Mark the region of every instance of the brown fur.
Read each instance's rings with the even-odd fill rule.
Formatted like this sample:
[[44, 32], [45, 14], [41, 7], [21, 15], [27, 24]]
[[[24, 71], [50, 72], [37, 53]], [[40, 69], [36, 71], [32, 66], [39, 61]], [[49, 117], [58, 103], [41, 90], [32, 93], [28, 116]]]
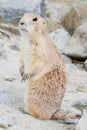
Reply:
[[[24, 80], [28, 79], [28, 83], [27, 88], [25, 99], [25, 108], [26, 112], [38, 118], [43, 119], [56, 119], [60, 117], [61, 118], [60, 114], [60, 109], [61, 105], [64, 95], [66, 87], [66, 76], [65, 71], [64, 62], [59, 52], [53, 42], [49, 37], [47, 31], [46, 24], [45, 20], [38, 15], [32, 14], [28, 14], [27, 12], [20, 21], [20, 25], [21, 23], [23, 24], [24, 22], [24, 26], [20, 27], [22, 36], [21, 45], [21, 49], [20, 66], [20, 70], [22, 73], [22, 80]], [[34, 18], [37, 17], [38, 19], [37, 21], [33, 21], [33, 17]], [[32, 28], [33, 25], [34, 29], [30, 31], [29, 31], [28, 27], [31, 28]], [[27, 41], [27, 49], [25, 49], [25, 45]], [[26, 30], [25, 31], [23, 30], [22, 29], [22, 28]], [[64, 115], [65, 113], [61, 114]], [[56, 117], [57, 114], [58, 117]], [[28, 40], [25, 39], [27, 38]], [[28, 38], [29, 36], [29, 40]], [[24, 69], [23, 67], [24, 65]]]

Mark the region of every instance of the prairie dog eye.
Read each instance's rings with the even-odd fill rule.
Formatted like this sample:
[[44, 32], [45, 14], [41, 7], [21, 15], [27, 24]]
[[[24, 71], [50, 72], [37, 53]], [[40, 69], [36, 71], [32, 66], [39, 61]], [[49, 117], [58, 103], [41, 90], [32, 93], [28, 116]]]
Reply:
[[36, 17], [32, 19], [34, 20], [32, 21], [37, 21], [39, 19]]

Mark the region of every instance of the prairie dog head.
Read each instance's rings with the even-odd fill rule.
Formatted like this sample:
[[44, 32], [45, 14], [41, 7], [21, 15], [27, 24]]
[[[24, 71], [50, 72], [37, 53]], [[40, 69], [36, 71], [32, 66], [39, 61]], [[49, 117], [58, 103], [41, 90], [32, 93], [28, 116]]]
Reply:
[[19, 29], [22, 34], [26, 34], [25, 33], [29, 35], [30, 36], [41, 34], [43, 35], [47, 32], [47, 28], [45, 20], [40, 16], [35, 14], [29, 13], [28, 13], [24, 14], [24, 15], [19, 22]]

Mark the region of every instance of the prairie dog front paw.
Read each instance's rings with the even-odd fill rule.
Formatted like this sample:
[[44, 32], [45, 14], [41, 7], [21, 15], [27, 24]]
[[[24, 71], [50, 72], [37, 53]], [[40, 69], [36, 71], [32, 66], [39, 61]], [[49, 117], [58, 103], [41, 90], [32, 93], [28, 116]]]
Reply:
[[22, 80], [20, 81], [24, 81], [31, 78], [33, 75], [34, 77], [34, 73], [23, 73]]
[[22, 77], [24, 73], [24, 66], [23, 64], [20, 68], [19, 66], [19, 69], [21, 76]]

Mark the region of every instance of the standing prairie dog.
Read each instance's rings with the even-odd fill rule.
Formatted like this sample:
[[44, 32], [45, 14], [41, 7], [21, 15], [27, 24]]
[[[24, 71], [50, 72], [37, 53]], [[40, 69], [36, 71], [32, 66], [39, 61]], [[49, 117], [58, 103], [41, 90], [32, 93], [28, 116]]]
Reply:
[[38, 15], [29, 13], [26, 13], [22, 18], [19, 23], [19, 27], [21, 35], [21, 44], [20, 48], [21, 52], [20, 57], [20, 63], [19, 68], [21, 73], [22, 79], [22, 80], [26, 80], [27, 78], [27, 89], [25, 97], [25, 111], [30, 114], [38, 118], [43, 119], [57, 119], [65, 121], [69, 119], [73, 120], [78, 119], [79, 119], [80, 116], [77, 114], [66, 113], [62, 111], [60, 111], [61, 104], [63, 99], [66, 87], [66, 76], [65, 71], [64, 62], [61, 56], [53, 42], [49, 37], [48, 35], [46, 23], [44, 19]]

